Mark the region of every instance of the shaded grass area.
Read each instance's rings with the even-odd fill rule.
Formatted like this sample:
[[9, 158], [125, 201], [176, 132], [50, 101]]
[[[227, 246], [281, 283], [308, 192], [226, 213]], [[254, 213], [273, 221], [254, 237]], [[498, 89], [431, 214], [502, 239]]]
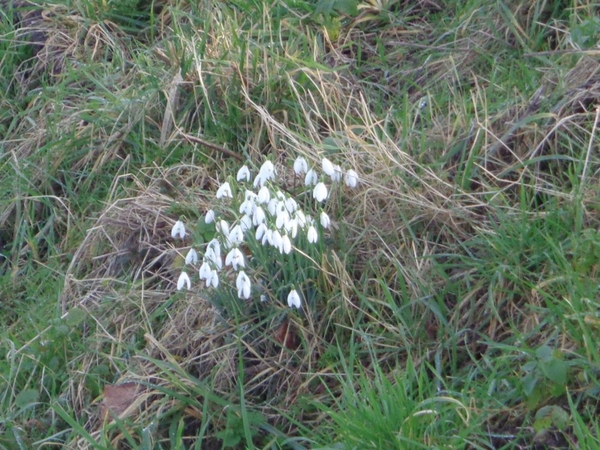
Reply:
[[[0, 177], [0, 294], [2, 301], [0, 383], [0, 444], [5, 448], [34, 448], [46, 445], [88, 448], [424, 448], [592, 448], [598, 445], [598, 234], [598, 115], [597, 6], [587, 2], [412, 2], [396, 1], [353, 4], [341, 2], [194, 2], [89, 2], [13, 2], [1, 18]], [[176, 219], [198, 222], [210, 206], [216, 188], [244, 161], [258, 167], [266, 155], [281, 165], [300, 154], [317, 164], [324, 155], [358, 171], [362, 182], [357, 192], [341, 194], [327, 205], [337, 227], [323, 244], [330, 250], [309, 275], [315, 287], [308, 306], [298, 313], [277, 302], [267, 309], [258, 299], [243, 304], [226, 291], [175, 291], [181, 260], [169, 232]], [[106, 413], [109, 386], [135, 386], [135, 397], [118, 418]]]

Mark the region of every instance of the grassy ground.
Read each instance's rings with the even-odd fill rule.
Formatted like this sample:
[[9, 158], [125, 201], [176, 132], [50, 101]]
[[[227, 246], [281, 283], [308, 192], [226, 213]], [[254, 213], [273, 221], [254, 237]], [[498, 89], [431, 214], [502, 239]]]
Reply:
[[[57, 0], [41, 2], [1, 1], [0, 16], [0, 444], [1, 448], [335, 448], [356, 449], [461, 448], [486, 449], [599, 448], [600, 357], [598, 353], [600, 233], [598, 125], [600, 81], [598, 4], [587, 0], [399, 1], [304, 0], [156, 1]], [[326, 206], [335, 226], [322, 235], [318, 249], [298, 272], [261, 258], [270, 302], [238, 300], [225, 281], [219, 289], [204, 289], [195, 277], [192, 291], [175, 290], [182, 262], [170, 229], [178, 218], [192, 224], [192, 243], [202, 250], [204, 212], [213, 206], [216, 189], [244, 163], [256, 169], [267, 157], [283, 171], [300, 154], [316, 165], [324, 155], [361, 176], [358, 189], [337, 191]], [[292, 283], [309, 287], [302, 310], [289, 309], [281, 291]]]

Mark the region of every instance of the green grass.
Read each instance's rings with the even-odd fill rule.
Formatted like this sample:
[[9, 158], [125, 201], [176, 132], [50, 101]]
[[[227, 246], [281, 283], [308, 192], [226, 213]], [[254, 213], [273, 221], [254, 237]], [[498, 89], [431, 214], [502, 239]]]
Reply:
[[[485, 449], [599, 448], [598, 268], [600, 263], [597, 103], [597, 5], [588, 1], [353, 2], [349, 1], [116, 2], [93, 0], [56, 0], [32, 5], [14, 1], [0, 15], [0, 448], [269, 448], [470, 448]], [[317, 166], [323, 155], [361, 174], [359, 189], [337, 191], [326, 208], [335, 225], [305, 257], [295, 254], [298, 269], [255, 245], [254, 262], [260, 261], [270, 303], [237, 300], [235, 289], [205, 290], [177, 291], [175, 287], [182, 263], [170, 231], [175, 219], [200, 224], [219, 186], [244, 163], [256, 169], [266, 157], [283, 166], [300, 154]], [[120, 417], [107, 411], [112, 386], [136, 387]], [[285, 298], [291, 284], [305, 291], [302, 311], [289, 310]], [[211, 231], [199, 225], [192, 229], [196, 245], [209, 240]]]

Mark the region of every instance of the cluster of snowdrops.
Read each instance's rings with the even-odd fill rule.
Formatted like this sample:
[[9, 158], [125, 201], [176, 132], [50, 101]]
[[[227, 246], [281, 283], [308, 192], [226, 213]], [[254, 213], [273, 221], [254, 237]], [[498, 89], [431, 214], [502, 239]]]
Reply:
[[[253, 296], [252, 259], [245, 251], [250, 240], [283, 255], [291, 254], [299, 238], [303, 234], [308, 245], [317, 243], [321, 231], [330, 227], [331, 221], [324, 208], [333, 185], [343, 180], [348, 187], [355, 188], [359, 182], [358, 174], [352, 169], [345, 171], [325, 157], [321, 162], [321, 172], [311, 168], [305, 158], [299, 156], [293, 163], [294, 172], [303, 188], [297, 198], [302, 197], [300, 203], [286, 190], [280, 187], [277, 168], [270, 160], [265, 161], [253, 179], [251, 169], [245, 165], [239, 169], [236, 177], [222, 183], [216, 193], [216, 201], [204, 216], [204, 224], [214, 224], [215, 230], [214, 238], [207, 243], [201, 260], [197, 250], [192, 247], [186, 252], [184, 268], [178, 278], [177, 289], [191, 289], [192, 283], [188, 271], [199, 264], [199, 278], [208, 287], [219, 288], [223, 271], [233, 272], [239, 299], [249, 299]], [[287, 296], [289, 307], [302, 308], [301, 293], [292, 285]], [[186, 236], [186, 228], [182, 220], [177, 220], [172, 229], [172, 237], [182, 239]], [[261, 300], [267, 298], [261, 294]]]

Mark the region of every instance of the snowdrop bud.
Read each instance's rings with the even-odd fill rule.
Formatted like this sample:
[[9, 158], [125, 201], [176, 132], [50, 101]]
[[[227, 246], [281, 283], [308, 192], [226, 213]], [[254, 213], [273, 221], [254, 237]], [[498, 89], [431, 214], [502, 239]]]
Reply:
[[196, 264], [198, 261], [198, 256], [196, 251], [194, 250], [196, 249], [191, 248], [188, 252], [185, 259], [185, 264]]
[[358, 173], [351, 169], [346, 172], [345, 177], [345, 184], [349, 187], [354, 189], [357, 185], [359, 180]]
[[301, 175], [307, 172], [308, 170], [308, 166], [307, 162], [304, 157], [299, 156], [295, 161], [293, 167], [296, 174], [297, 175]]
[[307, 234], [308, 242], [311, 243], [316, 243], [318, 239], [318, 234], [316, 228], [312, 225], [311, 225], [308, 230]]
[[188, 290], [191, 289], [191, 281], [189, 277], [186, 272], [182, 272], [179, 277], [178, 280], [177, 285], [177, 289], [180, 290], [185, 286]]
[[245, 165], [239, 169], [239, 170], [237, 174], [237, 181], [239, 182], [245, 180], [250, 181], [250, 173], [249, 168]]
[[323, 158], [322, 163], [322, 169], [324, 173], [332, 178], [334, 177], [335, 169], [333, 164], [329, 159], [325, 158]]
[[321, 182], [319, 182], [315, 187], [313, 191], [313, 197], [319, 202], [320, 202], [324, 201], [327, 197], [328, 193], [327, 188], [325, 184]]
[[264, 186], [267, 181], [273, 178], [276, 172], [273, 163], [267, 160], [262, 166], [257, 176], [254, 181], [254, 187], [260, 186]]
[[183, 239], [185, 236], [186, 232], [184, 224], [181, 221], [177, 220], [172, 229], [171, 234], [173, 238], [180, 237], [178, 238]]
[[236, 281], [236, 285], [238, 292], [238, 297], [241, 299], [249, 299], [251, 291], [251, 285], [249, 277], [245, 273], [244, 271], [240, 271], [237, 277]]
[[257, 198], [258, 203], [263, 204], [268, 203], [270, 199], [270, 193], [269, 189], [265, 186], [264, 186], [262, 187], [261, 187], [258, 193]]
[[288, 305], [290, 308], [293, 307], [300, 309], [301, 307], [301, 300], [299, 295], [295, 289], [289, 292], [287, 300], [288, 301]]
[[314, 169], [310, 169], [306, 174], [304, 182], [305, 186], [316, 185], [318, 181], [318, 176]]
[[281, 207], [277, 212], [276, 222], [276, 226], [278, 229], [282, 229], [287, 223], [290, 219], [290, 218], [289, 214], [285, 208], [285, 205], [283, 205], [283, 210]]
[[287, 234], [282, 236], [282, 242], [280, 250], [281, 253], [289, 254], [292, 250], [292, 246], [291, 241], [288, 235]]
[[323, 228], [327, 229], [329, 227], [330, 223], [330, 219], [328, 215], [323, 211], [320, 215], [320, 222], [323, 227]]
[[224, 220], [220, 220], [217, 224], [216, 228], [227, 240], [230, 232], [228, 223]]
[[231, 187], [229, 183], [230, 182], [226, 182], [221, 185], [217, 191], [216, 196], [217, 199], [224, 198], [233, 198], [232, 191]]
[[214, 210], [210, 209], [212, 210], [208, 210], [205, 217], [205, 223], [208, 224], [214, 222], [215, 218], [215, 214]]

